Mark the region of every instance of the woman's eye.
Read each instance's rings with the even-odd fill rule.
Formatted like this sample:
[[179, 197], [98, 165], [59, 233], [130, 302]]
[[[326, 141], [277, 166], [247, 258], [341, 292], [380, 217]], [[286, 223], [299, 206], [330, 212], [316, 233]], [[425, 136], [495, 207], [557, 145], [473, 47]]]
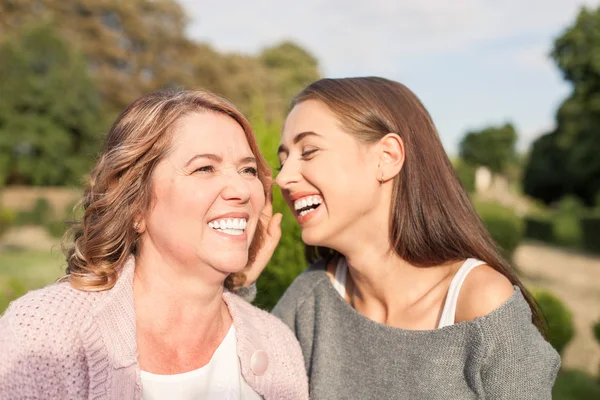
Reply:
[[212, 166], [204, 166], [202, 167], [198, 168], [193, 172], [214, 172], [214, 167]]
[[254, 176], [256, 176], [258, 175], [258, 171], [257, 168], [253, 167], [247, 167], [242, 170], [242, 173], [247, 174]]
[[304, 158], [306, 158], [318, 151], [318, 149], [313, 149], [309, 150], [305, 150], [301, 153], [301, 157]]

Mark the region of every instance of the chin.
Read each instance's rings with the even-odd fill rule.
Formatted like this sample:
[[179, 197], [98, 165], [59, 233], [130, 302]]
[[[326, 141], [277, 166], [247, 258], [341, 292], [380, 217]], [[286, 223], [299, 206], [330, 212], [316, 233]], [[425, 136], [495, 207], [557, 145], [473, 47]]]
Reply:
[[314, 230], [304, 229], [302, 232], [302, 239], [305, 244], [311, 246], [315, 246], [328, 247], [325, 238], [326, 236], [321, 233]]
[[211, 263], [215, 269], [229, 274], [234, 273], [240, 272], [246, 267], [248, 260], [247, 254], [243, 257], [232, 255], [227, 255], [229, 256], [220, 257], [213, 259]]

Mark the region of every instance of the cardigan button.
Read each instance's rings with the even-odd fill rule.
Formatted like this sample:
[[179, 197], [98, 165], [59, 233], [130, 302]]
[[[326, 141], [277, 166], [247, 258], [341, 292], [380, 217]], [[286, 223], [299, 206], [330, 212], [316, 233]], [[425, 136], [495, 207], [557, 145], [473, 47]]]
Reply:
[[252, 354], [250, 362], [250, 368], [253, 373], [258, 376], [263, 375], [267, 369], [269, 361], [268, 356], [266, 352], [262, 350], [257, 350]]

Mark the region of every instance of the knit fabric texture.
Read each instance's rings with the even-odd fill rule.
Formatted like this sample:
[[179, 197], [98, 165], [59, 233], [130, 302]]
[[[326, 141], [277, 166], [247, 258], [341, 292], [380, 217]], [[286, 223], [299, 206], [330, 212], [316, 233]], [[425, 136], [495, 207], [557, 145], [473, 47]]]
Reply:
[[486, 316], [439, 329], [418, 331], [395, 328], [375, 322], [361, 315], [344, 300], [334, 288], [325, 270], [324, 263], [318, 262], [297, 278], [282, 297], [273, 312], [293, 330], [301, 345], [309, 378], [311, 399], [508, 399], [551, 399], [551, 392], [560, 364], [560, 357], [532, 323], [530, 309], [518, 287], [504, 304]]
[[[67, 283], [58, 283], [30, 293], [12, 302], [0, 320], [0, 399], [142, 399], [142, 390], [137, 353], [133, 286], [134, 258], [130, 257], [121, 270], [117, 283], [111, 290], [100, 292], [87, 292], [74, 289]], [[238, 296], [225, 292], [223, 297], [231, 314], [236, 331], [237, 347], [242, 375], [251, 387], [265, 399], [308, 399], [308, 383], [300, 347], [289, 328], [272, 315], [249, 304]], [[252, 359], [257, 354], [268, 361], [267, 368], [253, 369]]]

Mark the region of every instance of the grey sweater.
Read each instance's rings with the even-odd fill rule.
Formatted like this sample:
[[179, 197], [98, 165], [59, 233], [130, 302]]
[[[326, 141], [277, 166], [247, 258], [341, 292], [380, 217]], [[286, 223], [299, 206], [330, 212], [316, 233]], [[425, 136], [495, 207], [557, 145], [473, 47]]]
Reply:
[[558, 353], [544, 339], [532, 323], [529, 307], [518, 287], [506, 302], [487, 316], [435, 330], [421, 331], [398, 329], [374, 322], [358, 313], [335, 290], [321, 263], [317, 263], [298, 277], [279, 301], [273, 312], [293, 330], [301, 345], [310, 382], [311, 399], [551, 399], [551, 390], [560, 365]]

